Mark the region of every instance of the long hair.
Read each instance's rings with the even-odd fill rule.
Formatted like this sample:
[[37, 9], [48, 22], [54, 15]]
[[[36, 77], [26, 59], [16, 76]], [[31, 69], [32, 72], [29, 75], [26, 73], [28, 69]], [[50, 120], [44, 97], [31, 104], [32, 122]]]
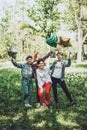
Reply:
[[37, 59], [37, 55], [40, 53], [38, 52], [36, 52], [34, 55], [34, 61], [38, 60]]

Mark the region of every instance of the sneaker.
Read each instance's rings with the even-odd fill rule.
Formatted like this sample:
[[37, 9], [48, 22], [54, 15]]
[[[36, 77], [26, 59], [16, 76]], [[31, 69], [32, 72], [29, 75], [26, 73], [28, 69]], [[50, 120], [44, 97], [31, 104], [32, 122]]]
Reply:
[[44, 103], [41, 105], [46, 106], [48, 106]]
[[25, 104], [25, 107], [31, 107], [33, 106], [29, 104]]
[[42, 105], [40, 103], [37, 103], [36, 107], [38, 108]]
[[73, 102], [71, 102], [71, 106], [74, 107], [76, 106], [76, 104], [73, 100]]

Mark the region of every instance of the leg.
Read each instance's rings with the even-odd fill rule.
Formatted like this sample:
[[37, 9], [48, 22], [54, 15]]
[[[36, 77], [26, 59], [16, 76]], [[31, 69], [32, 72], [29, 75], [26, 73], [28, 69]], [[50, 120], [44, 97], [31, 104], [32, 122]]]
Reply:
[[28, 82], [28, 91], [29, 99], [32, 93], [33, 84], [32, 79], [29, 79]]
[[50, 104], [50, 91], [51, 83], [46, 83], [46, 87], [45, 85], [46, 89], [45, 92], [46, 90], [46, 99], [49, 106]]
[[55, 102], [58, 103], [57, 90], [57, 79], [52, 77], [52, 86], [54, 98]]
[[66, 85], [65, 81], [60, 81], [59, 83], [67, 97], [70, 102], [73, 102], [73, 100], [70, 93], [69, 92], [69, 91]]
[[28, 104], [29, 103], [29, 99], [28, 86], [28, 81], [24, 79], [22, 81], [23, 90], [24, 96], [24, 100], [25, 104]]
[[36, 96], [37, 98], [37, 103], [40, 103], [40, 99], [38, 93], [38, 89], [37, 78], [35, 81], [37, 94]]
[[44, 98], [43, 93], [42, 93], [40, 88], [38, 88], [38, 94], [42, 104], [46, 106], [47, 103], [45, 99]]

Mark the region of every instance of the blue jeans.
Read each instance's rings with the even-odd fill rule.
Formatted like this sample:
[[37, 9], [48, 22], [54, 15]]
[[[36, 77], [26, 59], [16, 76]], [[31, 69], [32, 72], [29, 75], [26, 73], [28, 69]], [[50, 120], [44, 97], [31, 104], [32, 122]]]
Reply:
[[33, 84], [32, 79], [33, 78], [25, 79], [23, 77], [22, 81], [23, 91], [24, 96], [24, 100], [25, 104], [28, 104], [29, 102], [30, 97], [32, 93]]

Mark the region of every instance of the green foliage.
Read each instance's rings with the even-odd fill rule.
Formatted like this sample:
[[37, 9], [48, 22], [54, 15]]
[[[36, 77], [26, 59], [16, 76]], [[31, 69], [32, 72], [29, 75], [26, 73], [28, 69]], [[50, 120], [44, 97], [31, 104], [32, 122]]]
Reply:
[[75, 66], [77, 67], [86, 68], [87, 68], [87, 64], [76, 64]]
[[[1, 15], [0, 24], [0, 58], [7, 58], [7, 46], [12, 45], [16, 47], [18, 51], [18, 57], [22, 56], [21, 57], [21, 58], [29, 53], [33, 54], [32, 55], [39, 50], [42, 52], [44, 51], [45, 55], [47, 50], [49, 50], [49, 46], [46, 46], [45, 43], [46, 43], [45, 38], [48, 32], [54, 33], [53, 34], [58, 32], [60, 30], [61, 32], [61, 27], [62, 23], [67, 24], [67, 28], [66, 31], [70, 29], [75, 31], [77, 32], [76, 24], [75, 19], [75, 11], [78, 19], [79, 20], [80, 11], [79, 4], [75, 1], [77, 0], [67, 0], [67, 2], [64, 0], [34, 0], [34, 5], [32, 1], [32, 6], [31, 3], [30, 5], [31, 1], [25, 0], [15, 0], [15, 2], [16, 4], [9, 3], [12, 4], [10, 7], [8, 3], [8, 6], [7, 4], [5, 9], [4, 7], [2, 11], [3, 13], [3, 18]], [[86, 0], [83, 0], [82, 2], [82, 6], [84, 10], [85, 13], [86, 11], [86, 4], [87, 4]], [[83, 21], [83, 28], [84, 34], [82, 35], [85, 35], [86, 29], [86, 21]], [[63, 5], [64, 9], [62, 7], [61, 10], [63, 11], [59, 11], [58, 7], [59, 5], [59, 4]], [[42, 47], [43, 45], [44, 49]], [[60, 49], [59, 46], [58, 49]], [[40, 35], [40, 39], [39, 37]]]
[[[82, 0], [80, 4], [80, 1], [74, 0], [70, 0], [72, 1], [68, 0], [66, 3], [64, 0], [62, 0], [62, 4], [64, 4], [66, 8], [64, 11], [63, 15], [60, 16], [62, 16], [62, 20], [67, 24], [68, 24], [68, 28], [71, 30], [76, 31], [78, 30], [77, 25], [78, 27], [78, 23], [81, 17], [82, 17], [82, 19], [83, 23], [82, 21], [83, 26], [87, 26], [86, 25], [84, 21], [86, 19], [82, 16], [81, 15], [81, 8], [84, 9], [82, 8], [86, 8], [85, 7], [87, 3], [87, 1], [83, 0], [83, 2]], [[85, 14], [84, 10], [83, 10], [82, 11], [82, 15]], [[84, 28], [84, 32], [85, 30], [87, 28]]]
[[52, 33], [56, 32], [56, 30], [58, 26], [59, 16], [60, 18], [59, 13], [57, 9], [57, 5], [59, 1], [57, 0], [52, 1], [54, 0], [36, 0], [35, 3], [34, 7], [29, 8], [27, 11], [28, 11], [28, 15], [32, 20], [32, 22], [33, 20], [35, 24], [35, 28], [38, 28], [38, 31], [46, 35], [46, 33], [50, 32]]
[[87, 126], [87, 113], [86, 115], [87, 107], [87, 84], [85, 84], [87, 80], [87, 72], [85, 72], [85, 70], [82, 72], [79, 70], [83, 68], [78, 68], [78, 72], [74, 71], [67, 73], [65, 78], [69, 91], [71, 92], [74, 99], [77, 103], [77, 105], [78, 106], [71, 108], [64, 93], [60, 87], [59, 85], [58, 87], [59, 107], [57, 108], [56, 109], [53, 97], [52, 88], [51, 91], [51, 108], [49, 109], [44, 107], [36, 108], [36, 90], [35, 83], [33, 80], [34, 85], [33, 88], [33, 92], [31, 100], [31, 102], [30, 103], [34, 106], [30, 109], [28, 109], [24, 107], [23, 98], [22, 88], [21, 84], [20, 71], [17, 69], [6, 69], [0, 70], [0, 115], [0, 129], [13, 130], [86, 130]]
[[9, 45], [10, 47], [10, 45], [15, 43], [13, 39], [13, 33], [11, 29], [11, 20], [10, 22], [11, 18], [11, 15], [8, 10], [6, 10], [4, 15], [0, 21], [0, 35], [1, 33], [0, 38], [0, 46], [1, 44], [0, 51], [0, 58], [7, 58], [7, 50], [6, 50]]

